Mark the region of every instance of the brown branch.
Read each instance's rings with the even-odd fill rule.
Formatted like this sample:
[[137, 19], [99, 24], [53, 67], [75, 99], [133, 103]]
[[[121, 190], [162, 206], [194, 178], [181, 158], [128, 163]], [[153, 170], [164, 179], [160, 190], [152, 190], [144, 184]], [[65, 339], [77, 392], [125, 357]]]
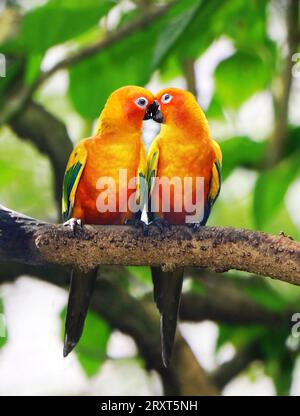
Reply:
[[288, 125], [289, 103], [290, 94], [292, 82], [292, 68], [294, 64], [292, 57], [297, 51], [299, 40], [299, 0], [287, 0], [286, 16], [287, 36], [287, 53], [284, 59], [283, 68], [281, 73], [274, 82], [273, 97], [275, 122], [273, 135], [270, 140], [267, 163], [268, 166], [272, 167], [279, 161], [283, 151], [285, 142], [288, 134]]
[[61, 209], [62, 186], [64, 173], [68, 158], [72, 150], [73, 146], [65, 125], [42, 107], [41, 105], [31, 101], [21, 114], [12, 120], [10, 124], [14, 132], [21, 138], [32, 141], [39, 151], [40, 151], [48, 156], [53, 168], [54, 178], [54, 191], [59, 213]]
[[195, 293], [186, 293], [182, 296], [180, 310], [180, 317], [181, 321], [198, 322], [205, 320], [209, 320], [232, 325], [249, 325], [256, 324], [270, 326], [275, 328], [283, 319], [283, 314], [272, 312], [258, 305], [238, 290], [238, 295], [232, 295], [229, 290], [222, 294], [229, 296], [221, 297], [220, 291], [216, 290], [216, 292], [210, 291], [204, 291], [203, 295]]
[[232, 277], [227, 275], [225, 280], [221, 274], [212, 272], [205, 269], [193, 268], [187, 268], [185, 271], [185, 277], [191, 277], [199, 286], [199, 290], [186, 293], [182, 298], [180, 313], [180, 318], [183, 320], [198, 322], [207, 319], [231, 325], [251, 325], [255, 324], [264, 325], [270, 327], [276, 327], [284, 322], [288, 322], [292, 313], [290, 305], [287, 305], [285, 310], [279, 311], [270, 310], [259, 304], [248, 295], [249, 291], [253, 292], [258, 290], [263, 291], [267, 294], [270, 293], [270, 288], [266, 281], [257, 276], [241, 277]]
[[[165, 395], [219, 395], [218, 391], [197, 361], [186, 341], [178, 333], [176, 339], [172, 366], [167, 369], [162, 366], [159, 333], [159, 317], [153, 302], [148, 302], [135, 299], [120, 286], [115, 283], [118, 279], [125, 280], [129, 273], [123, 268], [115, 267], [111, 268], [103, 267], [100, 272], [100, 278], [97, 282], [91, 304], [91, 309], [105, 319], [111, 327], [131, 336], [135, 341], [148, 369], [155, 369], [162, 378]], [[66, 288], [69, 278], [69, 271], [60, 267], [51, 267], [43, 268], [39, 266], [31, 266], [12, 263], [8, 264], [1, 263], [0, 278], [1, 283], [13, 280], [23, 274], [28, 274], [61, 287]]]
[[64, 69], [73, 65], [84, 59], [94, 55], [98, 53], [128, 36], [139, 30], [143, 30], [155, 20], [163, 16], [177, 1], [173, 1], [153, 11], [149, 12], [140, 18], [121, 27], [113, 32], [109, 32], [109, 35], [105, 38], [97, 41], [92, 44], [85, 47], [60, 61], [47, 71], [43, 72], [39, 78], [38, 85], [42, 83], [56, 72], [62, 69]]
[[184, 76], [186, 80], [188, 90], [193, 93], [193, 94], [197, 99], [198, 95], [196, 80], [195, 63], [195, 59], [186, 59], [183, 63], [182, 65]]
[[[182, 364], [182, 370], [171, 373], [160, 366], [159, 345], [158, 332], [149, 333], [150, 324], [147, 323], [144, 336], [141, 331], [144, 320], [143, 318], [140, 323], [137, 317], [146, 314], [140, 310], [144, 308], [151, 317], [145, 317], [152, 320], [157, 313], [153, 311], [152, 296], [148, 296], [138, 301], [142, 305], [137, 308], [137, 303], [127, 294], [111, 282], [131, 278], [128, 270], [123, 267], [101, 267], [101, 280], [97, 284], [91, 308], [105, 318], [112, 327], [130, 335], [136, 342], [145, 360], [148, 369], [154, 368], [162, 375], [165, 392], [171, 394], [183, 393], [198, 394], [204, 394], [202, 383], [203, 377], [202, 369], [197, 369], [198, 364], [194, 363], [195, 357], [188, 351], [189, 349], [180, 336], [177, 337], [176, 346], [179, 361], [173, 361], [175, 368]], [[183, 293], [180, 310], [180, 319], [195, 322], [207, 319], [230, 324], [259, 324], [273, 327], [280, 325], [287, 315], [283, 313], [272, 312], [256, 305], [244, 295], [242, 291], [234, 286], [226, 279], [209, 275], [204, 278], [201, 275], [201, 284], [205, 284], [203, 295]], [[2, 263], [0, 270], [0, 283], [11, 281], [24, 274], [29, 275], [59, 286], [66, 289], [69, 279], [69, 271], [58, 266], [52, 267], [33, 266], [13, 263], [8, 264]], [[254, 342], [239, 349], [233, 359], [221, 365], [210, 376], [214, 385], [221, 389], [233, 378], [245, 369], [253, 361], [261, 358], [258, 342]], [[194, 368], [193, 383], [187, 380], [185, 368]], [[113, 306], [116, 298], [120, 303], [117, 308], [109, 306], [109, 301]], [[185, 362], [181, 355], [180, 349], [184, 350]], [[199, 279], [195, 270], [193, 270], [195, 277]], [[124, 312], [119, 313], [118, 307]], [[192, 275], [189, 269], [187, 275]], [[122, 300], [125, 295], [126, 303]], [[120, 296], [120, 289], [124, 295]], [[199, 377], [199, 382], [195, 382]], [[102, 279], [106, 280], [105, 284]]]
[[194, 233], [186, 226], [173, 226], [171, 230], [161, 234], [152, 226], [148, 237], [143, 236], [141, 231], [129, 226], [93, 226], [87, 225], [74, 236], [70, 231], [61, 225], [53, 225], [40, 222], [3, 208], [0, 211], [0, 260], [5, 261], [14, 261], [31, 264], [47, 264], [76, 266], [84, 270], [88, 270], [98, 265], [147, 265], [160, 266], [165, 270], [171, 270], [177, 267], [188, 266], [206, 267], [218, 271], [226, 271], [230, 269], [236, 269], [274, 278], [294, 284], [300, 284], [300, 244], [283, 235], [275, 236], [259, 232], [234, 228], [216, 227], [202, 227], [198, 232]]
[[165, 15], [167, 12], [178, 0], [174, 0], [169, 3], [158, 8], [125, 25], [111, 32], [103, 39], [98, 40], [91, 44], [75, 52], [64, 58], [47, 71], [42, 72], [36, 81], [30, 86], [21, 86], [18, 93], [16, 94], [7, 102], [5, 107], [0, 115], [0, 124], [8, 123], [25, 107], [35, 91], [47, 80], [55, 73], [60, 70], [65, 69], [77, 63], [102, 51], [115, 44], [122, 39], [135, 33], [136, 31], [143, 30], [157, 19]]
[[153, 305], [145, 302], [143, 303], [131, 296], [118, 286], [111, 283], [104, 279], [101, 279], [97, 282], [96, 293], [92, 300], [92, 305], [93, 309], [106, 319], [116, 328], [132, 336], [136, 343], [149, 368], [153, 368], [161, 374], [165, 389], [165, 394], [196, 395], [219, 395], [218, 391], [209, 380], [206, 374], [199, 364], [196, 360], [190, 348], [181, 336], [177, 333], [172, 364], [168, 369], [162, 368], [161, 357], [161, 351], [159, 335], [159, 321], [158, 314]]
[[258, 342], [254, 342], [240, 348], [232, 359], [226, 362], [221, 365], [213, 372], [210, 375], [212, 382], [221, 389], [225, 387], [227, 383], [247, 368], [252, 362], [261, 359], [261, 354]]

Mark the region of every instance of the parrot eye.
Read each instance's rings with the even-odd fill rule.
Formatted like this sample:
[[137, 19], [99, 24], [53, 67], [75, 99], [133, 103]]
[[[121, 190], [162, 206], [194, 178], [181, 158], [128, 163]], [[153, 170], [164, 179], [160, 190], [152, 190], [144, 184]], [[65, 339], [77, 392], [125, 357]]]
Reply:
[[170, 102], [172, 99], [173, 98], [172, 95], [171, 95], [167, 93], [163, 95], [161, 100], [162, 102], [162, 103], [166, 104]]
[[135, 99], [135, 104], [139, 107], [143, 109], [145, 109], [146, 108], [148, 104], [148, 100], [144, 97], [139, 97], [136, 101]]

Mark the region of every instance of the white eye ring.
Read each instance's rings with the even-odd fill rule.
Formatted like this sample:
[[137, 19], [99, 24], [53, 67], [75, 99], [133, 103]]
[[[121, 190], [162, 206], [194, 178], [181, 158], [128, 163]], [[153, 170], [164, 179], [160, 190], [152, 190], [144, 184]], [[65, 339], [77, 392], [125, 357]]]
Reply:
[[170, 102], [172, 99], [173, 98], [172, 95], [171, 95], [167, 93], [163, 95], [161, 99], [161, 102], [165, 104], [171, 103]]
[[148, 100], [144, 97], [139, 97], [139, 98], [135, 100], [135, 104], [140, 108], [144, 109], [146, 108], [148, 104]]

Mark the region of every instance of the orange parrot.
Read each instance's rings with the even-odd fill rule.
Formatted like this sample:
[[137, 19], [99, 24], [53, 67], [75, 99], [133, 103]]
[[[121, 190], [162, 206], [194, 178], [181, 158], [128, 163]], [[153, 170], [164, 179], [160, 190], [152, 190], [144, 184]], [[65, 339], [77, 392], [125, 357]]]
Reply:
[[[108, 99], [99, 119], [94, 136], [83, 140], [75, 147], [69, 159], [66, 170], [63, 186], [63, 196], [62, 207], [64, 224], [71, 226], [74, 233], [81, 223], [92, 224], [118, 224], [131, 223], [137, 226], [141, 224], [141, 210], [134, 214], [128, 207], [128, 201], [131, 195], [136, 191], [136, 199], [139, 203], [144, 193], [141, 180], [146, 174], [146, 152], [142, 140], [142, 128], [143, 120], [151, 118], [153, 101], [153, 95], [145, 89], [137, 86], [127, 86], [114, 91]], [[77, 269], [72, 272], [71, 282], [65, 327], [64, 356], [68, 355], [80, 339], [97, 275], [97, 268], [88, 273], [84, 273]], [[103, 202], [108, 198], [101, 180], [107, 178], [116, 184], [116, 192], [112, 199], [112, 210], [99, 209], [99, 197], [104, 194]], [[128, 189], [128, 181], [133, 178], [137, 178], [134, 189]], [[120, 195], [124, 195], [125, 190], [125, 209], [120, 209], [121, 200]], [[120, 169], [127, 172], [126, 177], [120, 175]]]
[[[172, 224], [184, 224], [191, 221], [188, 216], [195, 215], [191, 224], [195, 231], [201, 226], [206, 224], [213, 205], [219, 194], [221, 185], [221, 172], [222, 154], [219, 146], [211, 137], [207, 120], [204, 114], [193, 95], [189, 92], [175, 88], [167, 88], [157, 94], [153, 105], [156, 109], [153, 119], [162, 124], [161, 131], [150, 146], [148, 157], [147, 178], [150, 192], [148, 204], [148, 220], [161, 229]], [[161, 315], [161, 336], [163, 362], [166, 367], [170, 362], [176, 329], [183, 279], [183, 268], [170, 272], [163, 272], [160, 268], [152, 267], [152, 276], [154, 287], [154, 298]], [[157, 179], [166, 178], [170, 180], [176, 178], [181, 180], [182, 188], [171, 186], [169, 192], [164, 192], [163, 186], [157, 183]], [[185, 188], [185, 178], [191, 178], [190, 189]], [[196, 178], [202, 178], [202, 188], [197, 188]], [[185, 197], [191, 199], [191, 204], [187, 210], [185, 203]], [[168, 208], [165, 212], [163, 206]], [[194, 206], [194, 211], [189, 210]]]

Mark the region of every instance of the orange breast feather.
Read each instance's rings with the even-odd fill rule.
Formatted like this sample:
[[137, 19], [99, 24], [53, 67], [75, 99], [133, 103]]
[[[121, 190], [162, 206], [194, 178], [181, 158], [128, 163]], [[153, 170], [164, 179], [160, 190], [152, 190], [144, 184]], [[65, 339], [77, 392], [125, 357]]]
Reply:
[[[160, 213], [170, 224], [185, 224], [187, 215], [193, 215], [193, 212], [186, 212], [187, 203], [184, 207], [184, 197], [187, 197], [186, 201], [190, 201], [194, 204], [202, 204], [202, 207], [206, 203], [209, 191], [212, 169], [215, 159], [215, 155], [212, 144], [211, 139], [207, 137], [198, 138], [192, 141], [190, 137], [185, 138], [181, 136], [176, 137], [172, 136], [172, 140], [168, 140], [168, 137], [162, 137], [159, 141], [159, 159], [158, 164], [157, 177], [166, 177], [170, 179], [177, 177], [181, 179], [182, 187], [181, 195], [176, 187], [171, 186], [170, 193], [170, 200], [168, 194], [164, 193], [161, 186], [159, 190], [159, 196], [160, 210], [162, 210], [163, 201], [167, 207], [169, 202], [170, 207], [170, 212], [166, 212]], [[204, 181], [204, 192], [197, 192], [196, 185], [196, 177], [201, 177]], [[191, 188], [191, 194], [188, 195], [190, 188], [184, 186], [184, 178], [190, 177]], [[176, 212], [181, 204], [181, 212]]]
[[[141, 141], [138, 136], [136, 141], [130, 136], [127, 141], [123, 136], [122, 141], [106, 136], [102, 136], [89, 139], [85, 143], [88, 153], [87, 162], [77, 189], [73, 213], [73, 217], [82, 219], [85, 223], [96, 224], [123, 224], [126, 218], [132, 218], [132, 212], [119, 212], [119, 190], [121, 189], [127, 193], [127, 200], [135, 191], [135, 189], [127, 191], [128, 181], [136, 176], [139, 163]], [[109, 177], [115, 182], [116, 188], [116, 212], [99, 212], [97, 205], [97, 201], [102, 192], [107, 192], [107, 188], [104, 189], [97, 189], [97, 183], [99, 188], [99, 178]], [[127, 180], [119, 181], [119, 169], [123, 169], [127, 171]]]

